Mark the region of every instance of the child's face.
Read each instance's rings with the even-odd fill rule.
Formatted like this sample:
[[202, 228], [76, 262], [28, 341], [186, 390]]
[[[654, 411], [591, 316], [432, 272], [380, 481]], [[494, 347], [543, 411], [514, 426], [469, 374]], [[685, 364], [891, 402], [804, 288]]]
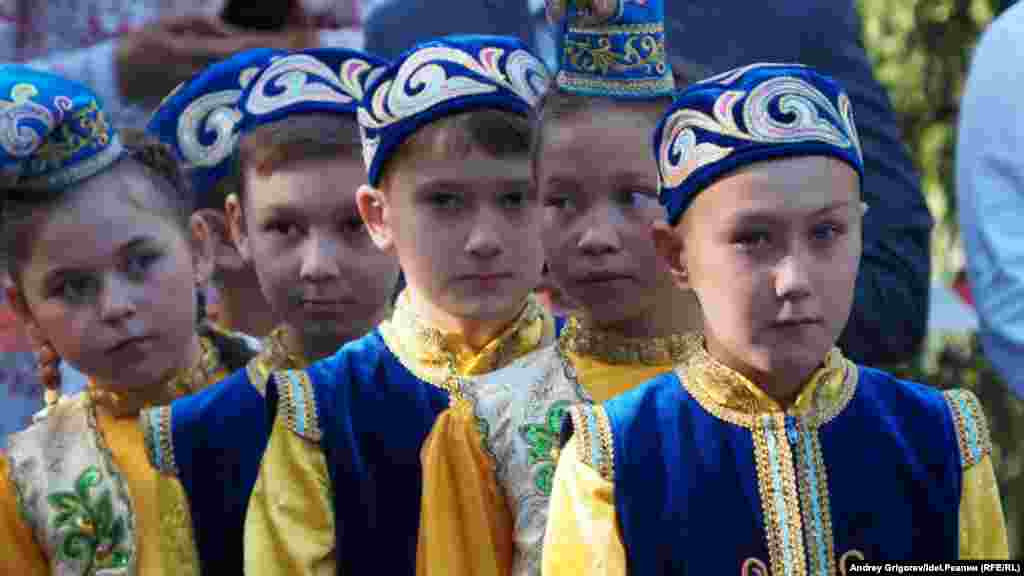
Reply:
[[657, 255], [651, 233], [651, 222], [664, 215], [657, 199], [657, 170], [647, 144], [654, 124], [648, 115], [637, 111], [601, 109], [599, 121], [589, 114], [579, 114], [553, 122], [544, 128], [543, 146], [537, 165], [539, 194], [545, 210], [543, 239], [552, 279], [598, 325], [607, 326], [642, 317], [651, 312], [673, 287], [667, 266]]
[[856, 172], [843, 162], [826, 157], [802, 157], [756, 164], [742, 169], [699, 194], [676, 231], [682, 231], [683, 259], [687, 277], [702, 306], [709, 352], [758, 384], [802, 382], [820, 365], [846, 325], [851, 308], [862, 243], [862, 213]]
[[399, 256], [407, 283], [433, 305], [453, 317], [483, 322], [508, 320], [518, 312], [527, 296], [539, 283], [543, 257], [540, 239], [540, 209], [529, 179], [529, 161], [526, 156], [497, 159], [484, 153], [474, 146], [465, 157], [452, 158], [437, 149], [403, 158], [388, 176], [385, 191], [380, 197], [386, 204], [383, 218], [384, 238], [381, 245], [393, 248]]
[[362, 164], [353, 157], [310, 159], [281, 167], [265, 178], [251, 169], [246, 172], [245, 227], [235, 226], [241, 251], [254, 268], [264, 295], [276, 313], [309, 344], [334, 348], [369, 331], [380, 320], [395, 286], [399, 269], [395, 257], [380, 251], [372, 243], [356, 208], [355, 191], [367, 179]]
[[85, 182], [65, 204], [39, 216], [28, 260], [22, 269], [19, 298], [21, 314], [37, 340], [48, 340], [65, 360], [95, 379], [113, 387], [129, 389], [157, 384], [185, 363], [195, 336], [195, 289], [192, 257], [185, 230], [171, 218], [155, 182], [137, 165], [122, 161], [119, 165]]

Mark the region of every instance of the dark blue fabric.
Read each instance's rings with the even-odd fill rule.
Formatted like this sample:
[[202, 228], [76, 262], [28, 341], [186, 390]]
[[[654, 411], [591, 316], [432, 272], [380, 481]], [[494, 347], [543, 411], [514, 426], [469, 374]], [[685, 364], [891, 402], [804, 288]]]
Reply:
[[556, 338], [560, 335], [567, 321], [568, 320], [564, 317], [555, 316], [554, 319], [555, 330], [555, 334]]
[[246, 372], [243, 368], [221, 382], [197, 394], [180, 399], [171, 404], [172, 438], [180, 479], [189, 501], [195, 537], [203, 574], [243, 575], [243, 539], [245, 514], [269, 435], [264, 398], [250, 383]]
[[[673, 371], [605, 403], [614, 437], [615, 501], [631, 575], [714, 574], [738, 571], [745, 560], [753, 557], [770, 564], [751, 431], [711, 416], [687, 392]], [[957, 559], [961, 466], [952, 417], [940, 393], [917, 384], [897, 380], [882, 372], [861, 368], [857, 392], [844, 412], [818, 430], [827, 476], [836, 559], [849, 550], [858, 549], [870, 561]]]
[[439, 414], [449, 406], [448, 392], [420, 380], [407, 370], [386, 346], [379, 332], [375, 330], [359, 340], [349, 343], [333, 356], [314, 364], [307, 370], [314, 389], [319, 420], [323, 433], [322, 446], [326, 456], [334, 492], [337, 545], [337, 570], [339, 574], [414, 575], [422, 477], [420, 449]]
[[[797, 62], [815, 67], [839, 80], [850, 95], [862, 144], [865, 166], [863, 197], [871, 207], [864, 223], [864, 247], [851, 318], [838, 343], [847, 356], [858, 363], [877, 366], [908, 360], [915, 354], [925, 334], [930, 290], [930, 235], [933, 221], [922, 194], [918, 175], [904, 146], [889, 98], [875, 76], [861, 41], [861, 21], [853, 0], [837, 2], [798, 0], [771, 3], [742, 0], [690, 0], [666, 2], [666, 47], [673, 69], [695, 79], [755, 62]], [[449, 10], [439, 10], [429, 0], [393, 0], [372, 13], [365, 26], [367, 50], [391, 58], [418, 42], [450, 33], [510, 34], [532, 42], [535, 19], [527, 15], [526, 2], [453, 0]]]

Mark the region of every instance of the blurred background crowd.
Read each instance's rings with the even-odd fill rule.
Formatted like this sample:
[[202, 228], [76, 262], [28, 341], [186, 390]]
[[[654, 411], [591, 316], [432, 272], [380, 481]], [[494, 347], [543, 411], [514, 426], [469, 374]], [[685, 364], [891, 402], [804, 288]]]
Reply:
[[[868, 173], [864, 185], [877, 197], [866, 232], [884, 240], [865, 248], [865, 260], [875, 264], [858, 285], [858, 299], [870, 303], [855, 312], [841, 345], [851, 358], [941, 387], [970, 386], [980, 398], [990, 418], [996, 466], [1015, 558], [1024, 555], [1024, 302], [1024, 154], [1024, 109], [1017, 44], [1024, 35], [1024, 8], [1006, 0], [787, 0], [769, 3], [744, 0], [672, 0], [667, 3], [667, 42], [673, 67], [695, 79], [751, 61], [800, 61], [839, 77], [851, 94], [865, 149]], [[175, 86], [206, 65], [238, 51], [259, 46], [298, 48], [325, 45], [362, 48], [389, 58], [427, 38], [452, 33], [510, 34], [524, 38], [553, 66], [555, 59], [553, 40], [545, 22], [543, 0], [269, 0], [237, 2], [226, 0], [0, 0], [0, 61], [31, 62], [93, 85], [121, 125], [142, 126], [149, 111]], [[43, 404], [31, 342], [7, 307], [0, 305], [0, 439], [25, 425]], [[85, 385], [81, 377], [65, 366], [62, 384], [68, 393]], [[209, 292], [208, 311], [216, 316], [216, 291]]]

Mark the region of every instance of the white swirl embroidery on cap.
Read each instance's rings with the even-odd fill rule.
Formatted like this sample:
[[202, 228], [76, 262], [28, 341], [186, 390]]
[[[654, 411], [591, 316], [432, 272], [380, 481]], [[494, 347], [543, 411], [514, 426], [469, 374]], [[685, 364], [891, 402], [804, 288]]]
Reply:
[[[341, 79], [325, 64], [312, 56], [304, 54], [297, 54], [277, 60], [264, 71], [254, 85], [244, 105], [246, 112], [255, 115], [269, 114], [291, 105], [302, 102], [328, 102], [342, 104], [352, 104], [356, 99], [346, 92]], [[268, 85], [284, 90], [280, 93], [272, 96], [265, 93]], [[322, 82], [310, 82], [311, 77]]]
[[431, 108], [437, 104], [463, 96], [482, 94], [496, 91], [496, 87], [469, 77], [448, 74], [441, 62], [455, 64], [485, 77], [491, 76], [488, 70], [472, 56], [463, 51], [441, 46], [434, 46], [419, 50], [403, 62], [394, 79], [383, 82], [379, 85], [372, 96], [369, 110], [360, 109], [360, 120], [368, 128], [379, 128], [384, 127]]
[[362, 100], [366, 87], [369, 83], [383, 68], [379, 67], [375, 69], [370, 63], [363, 60], [353, 58], [345, 61], [341, 66], [339, 78], [341, 85], [347, 93], [357, 100]]
[[692, 110], [680, 110], [667, 120], [662, 135], [658, 158], [663, 188], [674, 188], [680, 185], [688, 175], [700, 167], [721, 160], [733, 152], [733, 148], [719, 146], [709, 142], [697, 143], [697, 138], [693, 128], [697, 127], [714, 130], [718, 126], [713, 119], [699, 112]]
[[858, 159], [863, 163], [863, 154], [858, 130], [854, 118], [851, 101], [845, 93], [841, 93], [839, 97], [839, 110], [843, 121], [846, 128], [849, 132], [850, 138], [857, 152]]
[[[241, 71], [238, 78], [240, 89], [227, 90], [210, 93], [195, 99], [180, 115], [177, 130], [178, 145], [188, 168], [216, 166], [232, 153], [239, 138], [234, 129], [241, 118], [238, 108], [238, 101], [244, 89], [259, 73], [260, 67], [250, 67]], [[216, 136], [210, 144], [203, 144], [199, 137], [206, 132], [213, 132]]]
[[[241, 94], [241, 90], [230, 90], [208, 94], [194, 100], [180, 116], [177, 133], [179, 147], [182, 155], [189, 167], [208, 167], [217, 165], [231, 154], [237, 141], [234, 129], [241, 117], [237, 109], [237, 102]], [[216, 135], [212, 143], [205, 145], [200, 141], [200, 134], [209, 131]]]
[[[679, 186], [689, 175], [700, 168], [729, 156], [735, 150], [708, 142], [699, 142], [694, 128], [740, 140], [770, 144], [812, 141], [820, 141], [842, 148], [853, 147], [860, 157], [860, 149], [847, 98], [841, 94], [838, 100], [841, 112], [817, 88], [802, 80], [789, 77], [781, 77], [766, 81], [747, 93], [742, 91], [727, 91], [718, 96], [713, 107], [714, 117], [693, 109], [683, 109], [671, 114], [662, 133], [658, 159], [663, 187], [672, 188]], [[740, 129], [735, 122], [734, 107], [745, 98], [742, 113], [746, 130]], [[769, 109], [774, 102], [778, 103], [779, 112], [793, 116], [791, 121], [778, 120]], [[821, 115], [822, 110], [841, 126], [842, 130]]]
[[507, 72], [508, 79], [512, 89], [533, 107], [537, 104], [549, 86], [549, 75], [545, 65], [531, 54], [523, 50], [516, 50], [508, 56], [505, 67]]
[[[484, 47], [476, 57], [466, 51], [445, 46], [430, 46], [418, 51], [404, 61], [393, 78], [379, 83], [357, 113], [360, 125], [367, 131], [362, 135], [364, 161], [369, 170], [372, 165], [381, 141], [373, 131], [387, 127], [430, 109], [436, 105], [462, 97], [496, 92], [499, 86], [511, 91], [532, 106], [539, 100], [548, 84], [548, 75], [543, 63], [525, 50], [515, 50], [506, 59], [503, 73], [500, 61], [506, 50], [495, 47]], [[493, 84], [446, 70], [445, 63], [457, 66], [490, 80]], [[367, 79], [367, 86], [375, 80], [379, 73], [376, 69]]]
[[57, 112], [57, 118], [48, 108], [30, 100], [40, 92], [33, 84], [21, 83], [13, 86], [10, 93], [11, 101], [0, 100], [0, 145], [11, 157], [24, 158], [34, 153], [46, 137], [61, 120], [63, 112], [70, 110], [72, 106], [72, 100], [64, 96], [54, 97], [54, 105]]
[[[810, 84], [797, 78], [780, 77], [766, 81], [753, 89], [749, 94], [743, 108], [744, 120], [752, 140], [767, 142], [789, 142], [809, 140], [823, 141], [841, 148], [852, 147], [849, 138], [829, 120], [821, 116], [820, 110], [824, 110], [837, 123], [846, 123], [836, 108], [827, 97]], [[776, 119], [771, 113], [770, 106], [773, 101], [777, 101], [780, 112], [791, 115], [795, 118], [789, 122]]]

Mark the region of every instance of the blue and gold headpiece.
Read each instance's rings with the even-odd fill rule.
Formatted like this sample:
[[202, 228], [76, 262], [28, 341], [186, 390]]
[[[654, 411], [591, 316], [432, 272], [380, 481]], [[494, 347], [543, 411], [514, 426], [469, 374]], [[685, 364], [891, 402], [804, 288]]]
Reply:
[[54, 74], [19, 65], [0, 65], [0, 177], [3, 185], [23, 189], [60, 189], [89, 178], [114, 163], [120, 156], [122, 145], [117, 132], [109, 123], [99, 98], [86, 86]]
[[169, 94], [153, 114], [146, 128], [147, 132], [174, 149], [189, 172], [194, 192], [200, 200], [197, 205], [202, 206], [202, 200], [231, 169], [231, 160], [236, 150], [238, 138], [236, 128], [242, 116], [238, 108], [238, 103], [243, 91], [269, 62], [286, 52], [270, 49], [255, 49], [243, 52], [210, 66]]
[[383, 73], [389, 61], [358, 51], [340, 48], [317, 48], [291, 53], [275, 60], [266, 67], [244, 92], [241, 99], [242, 118], [239, 124], [239, 131], [244, 133], [264, 124], [275, 122], [295, 114], [320, 113], [347, 115], [355, 121], [358, 108], [365, 94], [366, 87]]
[[755, 64], [727, 72], [692, 85], [677, 96], [655, 131], [653, 145], [658, 164], [661, 203], [666, 209], [669, 223], [675, 225], [697, 194], [720, 178], [742, 166], [758, 162], [789, 157], [824, 155], [836, 158], [850, 164], [863, 180], [863, 158], [849, 98], [835, 80], [808, 67], [794, 64]]
[[443, 117], [477, 109], [497, 109], [527, 116], [539, 100], [548, 84], [548, 73], [542, 62], [519, 40], [508, 37], [476, 35], [447, 36], [419, 45], [403, 54], [370, 86], [359, 110], [359, 121], [363, 131], [364, 158], [371, 186], [378, 186], [383, 164], [409, 136], [424, 125]]
[[552, 0], [548, 8], [551, 17], [560, 19], [561, 32], [558, 37], [559, 70], [556, 77], [557, 87], [563, 91], [588, 96], [603, 96], [624, 99], [648, 99], [671, 95], [676, 87], [665, 49], [664, 0], [604, 0], [598, 5], [592, 0]]

